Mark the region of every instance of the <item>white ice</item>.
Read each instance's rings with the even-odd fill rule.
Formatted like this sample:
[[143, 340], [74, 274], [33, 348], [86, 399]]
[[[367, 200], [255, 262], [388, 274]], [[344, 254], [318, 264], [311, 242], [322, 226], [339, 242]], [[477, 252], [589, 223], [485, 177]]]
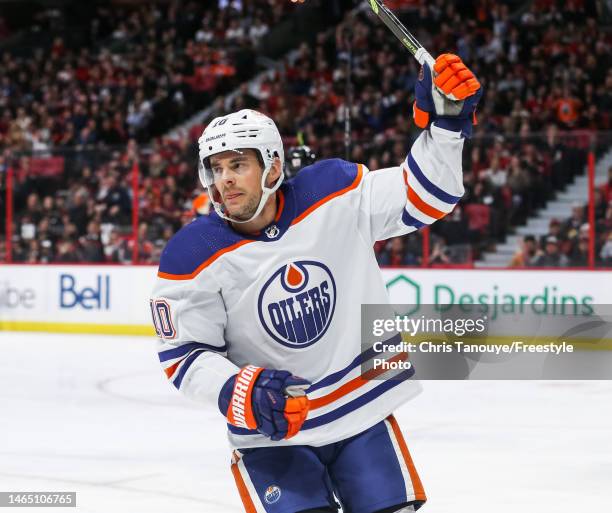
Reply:
[[[9, 333], [0, 331], [0, 491], [78, 491], [77, 508], [60, 511], [86, 513], [238, 513], [243, 511], [229, 468], [229, 454], [222, 419], [217, 411], [205, 409], [182, 398], [166, 380], [157, 361], [153, 340], [145, 338]], [[404, 433], [430, 499], [422, 513], [602, 513], [612, 506], [612, 382], [448, 382], [425, 382], [423, 394], [397, 412], [396, 417]], [[20, 508], [21, 513], [41, 509]]]

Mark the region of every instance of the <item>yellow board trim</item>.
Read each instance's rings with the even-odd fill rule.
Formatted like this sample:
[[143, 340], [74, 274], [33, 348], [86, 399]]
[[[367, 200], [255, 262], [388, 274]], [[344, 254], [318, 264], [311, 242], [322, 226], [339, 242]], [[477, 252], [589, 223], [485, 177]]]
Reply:
[[0, 331], [20, 331], [41, 332], [64, 333], [87, 334], [113, 335], [136, 336], [155, 336], [155, 332], [153, 326], [143, 325], [98, 324], [82, 323], [68, 323], [48, 322], [26, 321], [0, 321]]

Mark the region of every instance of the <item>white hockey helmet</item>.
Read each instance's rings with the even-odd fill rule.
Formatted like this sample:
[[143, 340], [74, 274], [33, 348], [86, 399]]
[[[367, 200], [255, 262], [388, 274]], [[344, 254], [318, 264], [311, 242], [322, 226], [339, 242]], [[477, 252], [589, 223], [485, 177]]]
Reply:
[[[208, 192], [212, 203], [219, 216], [227, 220], [238, 223], [249, 222], [260, 214], [269, 196], [279, 188], [284, 178], [284, 153], [282, 140], [277, 127], [273, 120], [261, 113], [248, 109], [244, 109], [225, 116], [215, 118], [206, 128], [198, 140], [199, 150], [199, 179]], [[258, 208], [251, 218], [247, 220], [236, 220], [227, 215], [214, 184], [214, 176], [208, 160], [212, 155], [226, 151], [234, 151], [239, 152], [245, 149], [253, 149], [259, 153], [264, 168], [261, 180], [262, 193]], [[280, 159], [281, 171], [279, 179], [270, 187], [266, 187], [266, 179], [276, 158]]]

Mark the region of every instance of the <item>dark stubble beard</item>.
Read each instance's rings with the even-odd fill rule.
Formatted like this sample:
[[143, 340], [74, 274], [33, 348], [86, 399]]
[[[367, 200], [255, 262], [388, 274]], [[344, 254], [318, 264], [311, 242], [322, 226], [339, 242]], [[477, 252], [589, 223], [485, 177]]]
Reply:
[[261, 198], [261, 194], [256, 195], [249, 199], [248, 203], [236, 214], [230, 216], [235, 219], [241, 221], [246, 221], [250, 220], [255, 213], [258, 207]]

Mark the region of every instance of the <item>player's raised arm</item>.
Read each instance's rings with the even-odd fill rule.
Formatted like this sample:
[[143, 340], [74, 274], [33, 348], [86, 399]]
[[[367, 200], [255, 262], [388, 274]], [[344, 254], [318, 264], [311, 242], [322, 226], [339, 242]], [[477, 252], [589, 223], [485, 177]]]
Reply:
[[434, 222], [452, 211], [464, 192], [462, 172], [462, 154], [464, 139], [471, 136], [476, 106], [482, 94], [482, 88], [472, 72], [465, 66], [459, 57], [451, 54], [443, 54], [435, 60], [434, 71], [424, 64], [415, 87], [415, 102], [413, 106], [413, 116], [416, 125], [424, 129], [411, 148], [405, 160], [400, 166], [367, 173], [364, 178], [360, 223], [363, 232], [373, 240], [382, 240], [417, 230]]

